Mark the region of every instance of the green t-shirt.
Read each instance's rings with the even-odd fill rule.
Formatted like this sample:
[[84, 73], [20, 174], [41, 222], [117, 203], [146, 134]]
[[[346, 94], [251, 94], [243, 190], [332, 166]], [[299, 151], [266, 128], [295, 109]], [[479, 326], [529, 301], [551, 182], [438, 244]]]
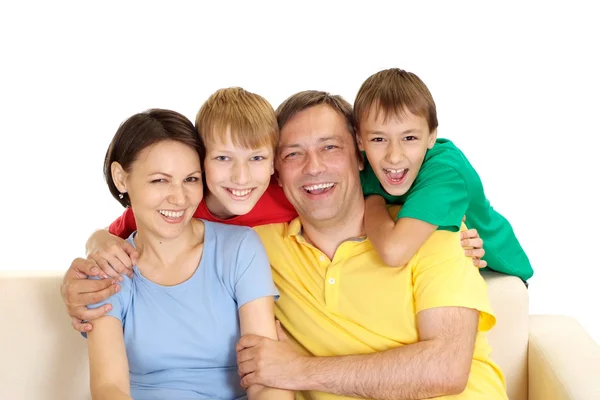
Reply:
[[408, 217], [421, 220], [438, 226], [438, 229], [456, 231], [460, 229], [462, 218], [466, 215], [466, 225], [470, 228], [476, 228], [484, 242], [485, 255], [483, 259], [487, 262], [490, 269], [503, 273], [520, 277], [525, 281], [534, 274], [529, 260], [520, 244], [508, 220], [494, 209], [485, 195], [480, 177], [464, 155], [450, 140], [438, 138], [433, 148], [427, 151], [423, 163], [415, 181], [407, 193], [402, 196], [392, 196], [383, 189], [365, 156], [365, 167], [361, 174], [361, 183], [365, 195], [376, 194], [383, 196], [389, 204], [403, 204], [397, 218]]

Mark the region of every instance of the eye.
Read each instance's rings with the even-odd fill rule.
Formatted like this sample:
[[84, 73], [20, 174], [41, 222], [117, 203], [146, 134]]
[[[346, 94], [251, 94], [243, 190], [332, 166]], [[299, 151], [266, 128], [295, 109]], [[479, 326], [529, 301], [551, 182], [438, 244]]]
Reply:
[[382, 142], [385, 140], [381, 137], [376, 137], [369, 140], [372, 142]]
[[255, 156], [250, 158], [251, 161], [261, 161], [266, 159], [266, 157], [262, 156]]
[[166, 182], [166, 180], [162, 178], [157, 178], [159, 179], [155, 179], [150, 182], [152, 183], [162, 183]]
[[186, 178], [185, 182], [190, 182], [194, 183], [199, 181], [200, 179], [197, 177], [190, 177]]
[[215, 160], [220, 161], [228, 161], [229, 159], [229, 157], [225, 156], [219, 156], [215, 157]]
[[338, 148], [338, 146], [334, 145], [326, 145], [325, 148], [325, 150], [332, 150]]
[[404, 140], [411, 141], [419, 139], [417, 137], [413, 135], [408, 135], [410, 136], [406, 136], [404, 139]]
[[298, 152], [291, 152], [284, 156], [285, 159], [292, 158], [298, 155]]

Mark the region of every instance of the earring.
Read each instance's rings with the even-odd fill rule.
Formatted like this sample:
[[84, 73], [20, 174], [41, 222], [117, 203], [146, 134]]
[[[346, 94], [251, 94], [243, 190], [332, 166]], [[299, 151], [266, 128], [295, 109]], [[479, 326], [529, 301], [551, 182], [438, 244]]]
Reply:
[[123, 193], [119, 193], [118, 197], [122, 200], [124, 198], [124, 194]]

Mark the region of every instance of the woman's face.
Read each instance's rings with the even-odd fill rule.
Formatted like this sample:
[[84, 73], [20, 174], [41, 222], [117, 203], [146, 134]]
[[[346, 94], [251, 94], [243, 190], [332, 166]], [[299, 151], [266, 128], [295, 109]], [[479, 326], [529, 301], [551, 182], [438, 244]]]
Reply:
[[[196, 150], [180, 142], [165, 140], [148, 147], [140, 152], [136, 160], [131, 165], [129, 173], [125, 172], [119, 166], [113, 169], [113, 178], [119, 190], [128, 193], [132, 209], [134, 213], [138, 230], [144, 230], [161, 238], [168, 239], [178, 237], [191, 220], [203, 196], [203, 186], [201, 176], [201, 163]], [[118, 168], [123, 172], [119, 174]]]

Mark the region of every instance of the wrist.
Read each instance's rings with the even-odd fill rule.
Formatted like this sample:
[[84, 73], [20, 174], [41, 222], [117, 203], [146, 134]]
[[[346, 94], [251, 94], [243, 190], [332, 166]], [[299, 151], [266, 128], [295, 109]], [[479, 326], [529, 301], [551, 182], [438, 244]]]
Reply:
[[293, 387], [292, 390], [299, 391], [311, 390], [315, 390], [315, 382], [313, 382], [315, 373], [314, 367], [312, 362], [315, 357], [307, 356], [300, 356], [295, 363], [296, 367], [296, 371], [290, 379]]

